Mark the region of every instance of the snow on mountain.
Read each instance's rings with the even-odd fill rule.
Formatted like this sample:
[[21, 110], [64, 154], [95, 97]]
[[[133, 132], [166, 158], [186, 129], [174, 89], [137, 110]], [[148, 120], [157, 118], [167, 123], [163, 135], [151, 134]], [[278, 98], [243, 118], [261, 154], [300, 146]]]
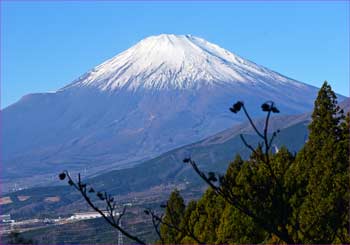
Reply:
[[2, 159], [4, 183], [22, 180], [22, 183], [33, 185], [33, 176], [39, 176], [36, 182], [49, 179], [63, 169], [82, 171], [91, 174], [113, 168], [122, 168], [160, 154], [173, 148], [193, 142], [220, 131], [244, 120], [243, 115], [234, 115], [227, 110], [236, 100], [243, 100], [254, 117], [261, 117], [260, 104], [267, 100], [274, 100], [283, 114], [293, 114], [311, 111], [318, 89], [286, 77], [242, 58], [203, 39], [187, 35], [160, 35], [146, 38], [127, 50], [101, 64], [66, 86], [53, 93], [30, 94], [2, 111], [3, 135], [3, 146]]
[[[261, 84], [268, 86], [291, 83], [295, 86], [307, 87], [304, 85], [294, 81], [244, 59], [216, 45], [199, 38], [189, 35], [166, 35], [162, 35], [149, 37], [141, 41], [134, 46], [93, 69], [82, 78], [74, 82], [63, 89], [67, 89], [76, 86], [90, 86], [99, 88], [103, 91], [107, 90], [111, 91], [119, 89], [133, 90], [142, 89], [186, 89], [217, 85], [244, 84], [250, 86]], [[270, 83], [266, 83], [267, 79]]]

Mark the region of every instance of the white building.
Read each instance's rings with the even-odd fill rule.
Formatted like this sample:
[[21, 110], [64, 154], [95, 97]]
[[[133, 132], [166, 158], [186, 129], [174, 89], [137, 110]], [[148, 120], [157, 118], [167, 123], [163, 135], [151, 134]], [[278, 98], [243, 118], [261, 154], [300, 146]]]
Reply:
[[0, 223], [14, 223], [15, 221], [11, 219], [11, 215], [9, 214], [2, 214], [4, 215], [0, 215]]
[[[68, 218], [67, 220], [81, 220], [94, 219], [102, 217], [99, 213], [95, 212], [83, 212], [81, 213], [76, 213]], [[106, 211], [102, 212], [107, 216], [109, 216], [109, 213]], [[116, 213], [116, 215], [119, 215], [119, 213]]]

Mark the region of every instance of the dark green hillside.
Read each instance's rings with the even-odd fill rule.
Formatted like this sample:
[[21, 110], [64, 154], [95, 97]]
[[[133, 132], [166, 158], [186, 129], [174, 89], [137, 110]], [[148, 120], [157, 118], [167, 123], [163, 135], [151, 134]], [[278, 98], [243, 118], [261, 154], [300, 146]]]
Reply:
[[[203, 183], [194, 173], [192, 168], [182, 163], [183, 158], [190, 155], [199, 165], [203, 169], [210, 171], [224, 172], [228, 165], [234, 158], [237, 153], [247, 158], [248, 152], [243, 145], [239, 136], [237, 136], [223, 143], [209, 145], [205, 144], [196, 144], [180, 148], [164, 154], [156, 158], [134, 167], [134, 168], [113, 171], [96, 177], [91, 179], [91, 183], [95, 183], [95, 186], [108, 190], [113, 193], [123, 193], [133, 191], [140, 191], [162, 183], [188, 181], [194, 184]], [[302, 146], [307, 138], [307, 125], [304, 123], [299, 123], [288, 128], [282, 131], [276, 141], [276, 145], [280, 146], [284, 145], [293, 152], [299, 150]], [[246, 139], [255, 144], [259, 143], [257, 137], [253, 135], [248, 135]]]
[[[191, 145], [185, 146], [166, 153], [158, 157], [138, 165], [132, 168], [112, 171], [95, 177], [88, 180], [88, 182], [93, 184], [98, 190], [106, 190], [115, 195], [122, 195], [131, 192], [142, 192], [159, 185], [179, 183], [187, 183], [187, 190], [204, 184], [197, 176], [189, 166], [182, 163], [183, 158], [190, 155], [199, 165], [203, 169], [210, 171], [224, 172], [230, 161], [232, 161], [237, 153], [247, 158], [248, 152], [243, 145], [237, 131], [235, 136], [226, 138], [228, 140], [217, 140], [223, 135], [218, 135]], [[3, 212], [13, 214], [15, 218], [38, 217], [49, 217], [54, 213], [59, 213], [63, 215], [68, 215], [77, 210], [86, 206], [81, 200], [79, 195], [67, 185], [64, 186], [33, 188], [5, 195], [11, 197], [12, 203], [1, 206]], [[300, 122], [281, 131], [276, 140], [276, 146], [286, 145], [291, 152], [298, 151], [303, 145], [307, 136], [307, 129], [306, 122]], [[253, 144], [257, 144], [258, 140], [255, 135], [247, 135], [247, 139]], [[55, 202], [48, 202], [46, 198], [59, 197], [59, 201]], [[29, 196], [30, 198], [24, 201], [18, 200], [18, 196]]]

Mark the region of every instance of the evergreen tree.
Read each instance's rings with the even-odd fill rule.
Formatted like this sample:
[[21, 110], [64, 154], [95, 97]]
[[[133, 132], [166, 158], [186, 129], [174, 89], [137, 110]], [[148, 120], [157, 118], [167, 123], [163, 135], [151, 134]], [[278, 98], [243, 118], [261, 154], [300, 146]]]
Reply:
[[336, 97], [330, 86], [325, 82], [319, 92], [309, 128], [310, 132], [308, 140], [304, 147], [298, 154], [294, 165], [288, 173], [290, 182], [291, 189], [295, 190], [291, 202], [293, 210], [293, 221], [299, 230], [295, 233], [295, 238], [305, 243], [332, 243], [341, 237], [344, 232], [348, 220], [349, 180], [349, 145], [348, 126], [346, 126], [344, 114], [337, 105]]
[[270, 236], [265, 231], [255, 224], [253, 220], [249, 217], [238, 210], [233, 206], [227, 203], [222, 214], [220, 224], [217, 230], [217, 244], [232, 244], [236, 243], [241, 244], [255, 244], [263, 242], [263, 243], [268, 242], [264, 240]]
[[175, 189], [171, 194], [167, 203], [167, 205], [165, 211], [165, 215], [163, 219], [163, 222], [169, 225], [162, 225], [160, 229], [160, 233], [165, 243], [169, 244], [173, 244], [180, 243], [182, 239], [182, 234], [176, 229], [171, 227], [180, 227], [181, 222], [185, 211], [185, 206], [184, 201], [182, 197], [177, 189]]
[[[274, 155], [270, 155], [268, 163], [261, 146], [254, 150], [250, 158], [246, 161], [237, 156], [234, 162], [230, 164], [225, 175], [217, 178], [212, 174], [206, 175], [214, 181], [219, 178], [221, 195], [211, 189], [206, 192], [198, 202], [186, 211], [191, 218], [183, 220], [182, 226], [187, 228], [194, 227], [194, 234], [207, 243], [348, 243], [349, 239], [347, 235], [349, 201], [349, 116], [345, 119], [342, 111], [337, 105], [336, 97], [330, 86], [325, 82], [319, 92], [312, 117], [312, 121], [309, 126], [310, 134], [308, 141], [295, 158], [284, 146]], [[194, 241], [185, 237], [181, 242], [194, 243]]]
[[[163, 218], [159, 217], [151, 210], [145, 210], [146, 214], [151, 215], [152, 221], [156, 221], [155, 229], [160, 224], [160, 236], [162, 241], [167, 244], [190, 243], [332, 243], [350, 243], [348, 234], [349, 220], [349, 202], [350, 198], [349, 183], [349, 175], [350, 115], [345, 116], [337, 104], [336, 96], [326, 81], [319, 92], [309, 127], [309, 139], [295, 157], [284, 146], [275, 154], [269, 153], [273, 137], [269, 140], [267, 136], [267, 126], [271, 112], [279, 112], [273, 102], [263, 103], [262, 110], [268, 113], [263, 134], [257, 129], [248, 114], [242, 102], [238, 102], [230, 109], [234, 114], [243, 109], [258, 136], [265, 141], [255, 149], [241, 136], [244, 143], [253, 153], [248, 160], [243, 160], [239, 155], [229, 166], [225, 175], [220, 175], [213, 172], [206, 173], [201, 171], [191, 158], [184, 159], [184, 163], [190, 163], [194, 170], [210, 187], [197, 202], [191, 201], [186, 207], [178, 189], [172, 192], [165, 208], [165, 214]], [[92, 203], [87, 193], [87, 185], [81, 181], [80, 174], [77, 183], [73, 181], [67, 171], [59, 175], [61, 180], [68, 178], [68, 183], [77, 189], [91, 206], [103, 216], [103, 212]], [[142, 240], [128, 233], [107, 217], [103, 217], [112, 225], [130, 238], [140, 243], [145, 244]], [[110, 207], [115, 204], [114, 199], [106, 193], [97, 192], [97, 196]], [[91, 186], [88, 193], [95, 193]], [[114, 210], [110, 209], [112, 215]]]
[[187, 234], [181, 233], [181, 243], [184, 244], [193, 244], [198, 243], [189, 235], [195, 236], [194, 229], [195, 226], [199, 219], [199, 215], [196, 211], [197, 207], [197, 202], [193, 200], [192, 200], [187, 204], [186, 209], [183, 218], [180, 225], [180, 229], [186, 231], [190, 234]]
[[225, 206], [225, 202], [222, 197], [216, 195], [213, 190], [209, 189], [204, 193], [201, 199], [197, 201], [196, 213], [195, 215], [198, 220], [194, 227], [194, 232], [195, 236], [199, 238], [200, 241], [205, 241], [205, 243], [214, 244], [217, 239], [217, 230], [220, 224], [221, 216], [223, 212]]

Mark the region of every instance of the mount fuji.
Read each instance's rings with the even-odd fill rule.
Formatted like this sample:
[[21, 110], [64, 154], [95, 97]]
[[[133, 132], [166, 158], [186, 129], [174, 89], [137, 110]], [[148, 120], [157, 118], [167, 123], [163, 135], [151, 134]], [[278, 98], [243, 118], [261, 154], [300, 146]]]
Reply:
[[146, 38], [125, 51], [97, 66], [66, 86], [54, 92], [30, 94], [25, 96], [2, 111], [3, 139], [2, 166], [4, 183], [21, 183], [21, 185], [32, 185], [47, 181], [63, 169], [74, 171], [84, 171], [87, 175], [118, 168], [123, 168], [158, 155], [173, 148], [196, 141], [225, 129], [245, 119], [240, 115], [232, 115], [228, 109], [236, 100], [243, 100], [254, 117], [261, 117], [260, 104], [267, 100], [273, 100], [283, 114], [295, 114], [310, 111], [317, 93], [317, 88], [284, 76], [245, 59], [203, 39], [189, 35], [167, 35], [163, 34]]

